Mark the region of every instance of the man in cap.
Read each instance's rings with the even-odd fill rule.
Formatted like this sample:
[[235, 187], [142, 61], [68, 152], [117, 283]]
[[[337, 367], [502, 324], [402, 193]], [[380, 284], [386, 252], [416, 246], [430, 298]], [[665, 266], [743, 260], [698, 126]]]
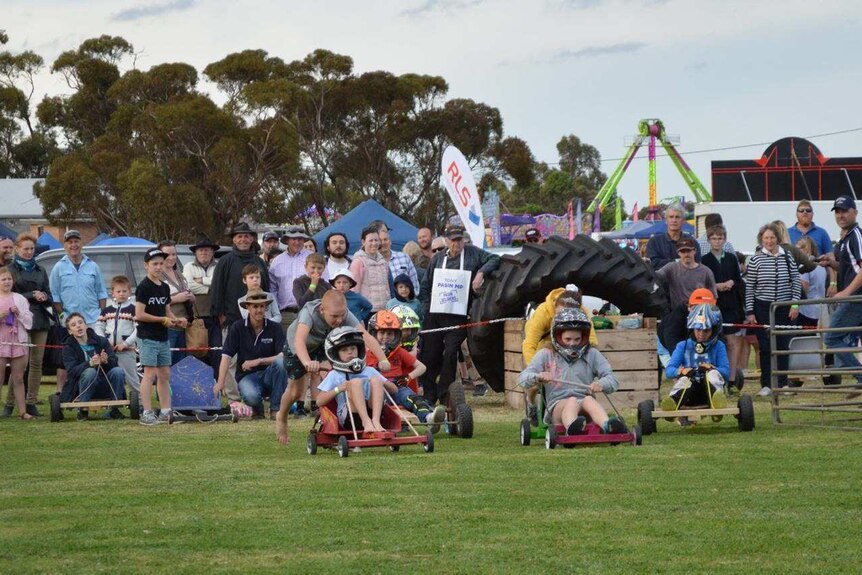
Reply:
[[50, 283], [54, 309], [57, 314], [80, 313], [84, 318], [88, 328], [95, 329], [101, 310], [106, 305], [107, 293], [100, 268], [95, 262], [82, 253], [81, 233], [76, 230], [69, 230], [64, 235], [64, 249], [66, 253], [51, 270]]
[[[676, 242], [683, 237], [692, 237], [683, 231], [685, 208], [679, 204], [674, 204], [666, 208], [665, 214], [666, 232], [652, 236], [648, 241], [646, 251], [653, 268], [656, 271], [675, 260], [678, 256]], [[701, 255], [699, 246], [695, 243], [694, 259], [699, 263]]]
[[[499, 257], [477, 247], [464, 245], [464, 227], [454, 226], [446, 233], [448, 248], [434, 254], [422, 282], [419, 298], [422, 304], [425, 318], [424, 329], [450, 327], [466, 323], [472, 294], [480, 289], [487, 274], [497, 269], [501, 263]], [[467, 334], [463, 328], [422, 335], [422, 344], [419, 358], [428, 368], [421, 381], [425, 396], [433, 403], [439, 399], [443, 402], [447, 398], [449, 386], [455, 379], [459, 349]], [[450, 288], [445, 287], [446, 282], [435, 282], [435, 277], [442, 276], [444, 270], [464, 272], [463, 278], [467, 283], [467, 299], [456, 313], [433, 311], [438, 302], [455, 298], [461, 300], [463, 292], [443, 293]]]
[[233, 228], [230, 233], [234, 248], [218, 260], [213, 275], [210, 292], [212, 314], [217, 317], [223, 330], [227, 330], [232, 323], [240, 320], [241, 316], [237, 302], [239, 298], [246, 294], [247, 289], [242, 280], [242, 268], [249, 264], [253, 264], [261, 269], [261, 289], [269, 292], [269, 284], [266, 266], [252, 249], [252, 245], [257, 235], [246, 222], [242, 222]]
[[[855, 200], [851, 196], [843, 195], [836, 198], [831, 209], [834, 213], [836, 222], [844, 234], [833, 251], [825, 254], [820, 258], [820, 265], [829, 267], [837, 272], [837, 290], [832, 297], [838, 298], [862, 295], [862, 233], [857, 223], [857, 209]], [[862, 303], [842, 302], [831, 315], [830, 328], [846, 328], [862, 326]], [[860, 331], [855, 332], [830, 332], [825, 334], [824, 341], [826, 348], [840, 348], [857, 347]], [[835, 367], [858, 370], [862, 368], [854, 353], [835, 353]], [[862, 375], [854, 375], [858, 383], [862, 383]]]
[[[195, 300], [195, 309], [197, 316], [202, 318], [208, 331], [208, 346], [213, 347], [220, 347], [222, 342], [221, 330], [217, 320], [213, 317], [210, 292], [216, 266], [215, 255], [220, 246], [205, 235], [201, 235], [196, 243], [189, 248], [194, 255], [194, 260], [185, 264], [183, 268], [183, 275]], [[207, 361], [214, 371], [214, 377], [217, 373], [220, 353], [212, 349], [207, 355]]]
[[255, 417], [264, 417], [263, 398], [270, 395], [270, 413], [273, 418], [278, 411], [281, 399], [287, 384], [287, 376], [283, 361], [283, 350], [285, 342], [285, 335], [280, 324], [269, 320], [265, 317], [266, 309], [273, 301], [270, 295], [259, 290], [248, 293], [245, 299], [240, 305], [248, 311], [248, 317], [243, 321], [234, 323], [228, 332], [222, 351], [217, 381], [213, 389], [216, 395], [224, 390], [232, 356], [236, 356], [236, 369], [235, 378], [238, 382], [239, 392], [243, 402], [251, 408]]
[[689, 236], [683, 236], [675, 243], [678, 256], [677, 260], [668, 264], [655, 272], [656, 277], [664, 284], [668, 293], [671, 307], [686, 302], [693, 291], [698, 288], [707, 288], [715, 295], [716, 289], [714, 277], [712, 271], [695, 260], [695, 255], [697, 251], [697, 241]]
[[525, 239], [527, 243], [535, 243], [539, 244], [543, 243], [543, 239], [540, 231], [536, 228], [530, 228], [525, 234]]
[[301, 226], [290, 226], [281, 237], [281, 242], [287, 245], [287, 249], [276, 257], [271, 263], [269, 271], [269, 278], [270, 290], [265, 290], [272, 293], [282, 314], [282, 326], [285, 331], [296, 318], [298, 311], [298, 306], [293, 291], [293, 281], [305, 274], [305, 261], [310, 252], [303, 247], [305, 241], [309, 237]]
[[263, 234], [261, 241], [262, 249], [260, 257], [265, 262], [268, 268], [274, 259], [281, 253], [279, 246], [279, 234], [274, 231], [268, 231]]

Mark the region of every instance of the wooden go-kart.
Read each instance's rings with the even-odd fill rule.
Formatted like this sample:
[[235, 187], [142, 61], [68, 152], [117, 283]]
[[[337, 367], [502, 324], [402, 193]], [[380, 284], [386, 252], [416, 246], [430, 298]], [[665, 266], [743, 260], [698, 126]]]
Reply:
[[[558, 444], [568, 448], [579, 446], [607, 444], [615, 445], [622, 444], [629, 444], [637, 446], [642, 445], [642, 434], [639, 426], [635, 425], [627, 433], [604, 433], [600, 427], [589, 419], [582, 433], [567, 436], [565, 425], [549, 425], [545, 423], [544, 417], [546, 401], [544, 387], [543, 385], [537, 395], [538, 426], [533, 428], [528, 414], [521, 422], [519, 439], [522, 446], [529, 446], [533, 439], [544, 440], [546, 449], [554, 449]], [[608, 400], [619, 420], [624, 420], [608, 397]], [[561, 382], [573, 385], [581, 385], [571, 382]]]
[[[675, 409], [656, 409], [653, 400], [642, 401], [638, 405], [638, 421], [644, 435], [649, 435], [657, 431], [657, 422], [659, 418], [665, 418], [668, 422], [681, 417], [682, 423], [694, 423], [705, 417], [711, 417], [714, 422], [719, 422], [727, 415], [733, 415], [737, 420], [739, 430], [745, 432], [752, 431], [755, 427], [754, 403], [751, 396], [747, 394], [740, 394], [735, 407], [713, 408], [711, 399], [712, 387], [706, 382], [706, 370], [699, 368], [691, 373], [692, 385], [684, 390], [678, 401], [675, 402]], [[694, 405], [682, 405], [686, 395], [692, 389], [691, 393], [700, 393], [696, 397]]]
[[390, 451], [397, 452], [402, 445], [421, 444], [427, 454], [434, 451], [434, 438], [430, 429], [420, 435], [408, 420], [407, 424], [412, 433], [411, 435], [400, 435], [403, 420], [396, 409], [384, 403], [381, 414], [381, 423], [386, 431], [380, 432], [370, 432], [355, 428], [357, 423], [351, 415], [349, 421], [351, 425], [347, 427], [341, 426], [337, 416], [337, 403], [335, 399], [320, 407], [319, 415], [307, 437], [307, 450], [310, 455], [315, 455], [319, 447], [335, 449], [341, 458], [348, 457], [350, 450], [357, 447], [389, 447]]
[[[70, 401], [64, 401], [60, 392], [49, 395], [50, 422], [58, 422], [64, 419], [63, 410], [70, 409], [85, 409], [89, 411], [94, 410], [118, 408], [129, 408], [130, 419], [139, 419], [141, 411], [140, 396], [138, 391], [132, 389], [127, 392], [127, 399], [121, 399], [114, 395], [113, 399], [97, 399], [85, 402], [79, 400], [83, 392], [75, 388], [71, 393], [77, 393]], [[93, 381], [90, 385], [99, 385], [103, 380], [98, 379]], [[101, 374], [107, 380], [107, 375], [100, 365]], [[65, 388], [64, 392], [69, 393]], [[114, 394], [113, 389], [110, 394]]]

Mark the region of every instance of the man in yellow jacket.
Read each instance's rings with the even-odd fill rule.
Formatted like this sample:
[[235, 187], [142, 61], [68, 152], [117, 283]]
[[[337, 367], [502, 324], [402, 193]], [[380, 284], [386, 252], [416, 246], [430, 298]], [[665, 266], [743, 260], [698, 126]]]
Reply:
[[[551, 330], [552, 321], [557, 310], [568, 307], [578, 307], [592, 321], [592, 313], [581, 304], [582, 294], [576, 287], [570, 284], [568, 288], [575, 287], [575, 289], [558, 288], [551, 291], [544, 302], [538, 306], [533, 314], [527, 321], [525, 325], [525, 334], [522, 346], [523, 364], [528, 365], [540, 349], [550, 344]], [[538, 388], [531, 388], [526, 391], [529, 414], [534, 426], [538, 425], [538, 416], [534, 401]], [[590, 346], [598, 347], [598, 341], [595, 329], [591, 328], [589, 338]]]

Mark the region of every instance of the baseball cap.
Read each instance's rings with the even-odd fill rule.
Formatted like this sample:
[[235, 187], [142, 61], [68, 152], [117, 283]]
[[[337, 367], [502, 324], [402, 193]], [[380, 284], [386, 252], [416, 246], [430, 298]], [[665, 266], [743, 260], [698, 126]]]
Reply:
[[276, 232], [272, 231], [268, 231], [264, 233], [262, 237], [262, 241], [277, 240], [279, 239], [279, 235]]
[[692, 305], [706, 304], [715, 305], [717, 300], [711, 290], [704, 288], [699, 288], [692, 291], [689, 298], [688, 304]]
[[64, 235], [64, 242], [70, 239], [81, 239], [81, 235], [79, 231], [77, 230], [71, 229], [73, 230], [68, 230]]
[[153, 248], [144, 253], [144, 263], [148, 262], [152, 259], [159, 257], [166, 259], [168, 255], [158, 248]]
[[676, 247], [677, 251], [684, 249], [696, 249], [696, 243], [694, 239], [690, 237], [684, 236], [676, 242]]
[[449, 239], [460, 239], [464, 237], [465, 231], [463, 227], [459, 226], [452, 226], [446, 233], [446, 237]]
[[852, 197], [845, 195], [841, 195], [835, 199], [831, 211], [834, 211], [838, 209], [843, 210], [852, 209], [856, 209], [856, 205], [855, 201]]

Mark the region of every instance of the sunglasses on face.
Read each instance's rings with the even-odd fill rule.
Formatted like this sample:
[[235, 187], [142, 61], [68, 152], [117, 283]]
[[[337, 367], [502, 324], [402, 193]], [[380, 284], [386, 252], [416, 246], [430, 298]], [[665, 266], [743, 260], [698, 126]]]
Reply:
[[797, 213], [812, 213], [813, 211], [812, 209], [808, 208], [799, 208], [801, 209], [797, 209]]

